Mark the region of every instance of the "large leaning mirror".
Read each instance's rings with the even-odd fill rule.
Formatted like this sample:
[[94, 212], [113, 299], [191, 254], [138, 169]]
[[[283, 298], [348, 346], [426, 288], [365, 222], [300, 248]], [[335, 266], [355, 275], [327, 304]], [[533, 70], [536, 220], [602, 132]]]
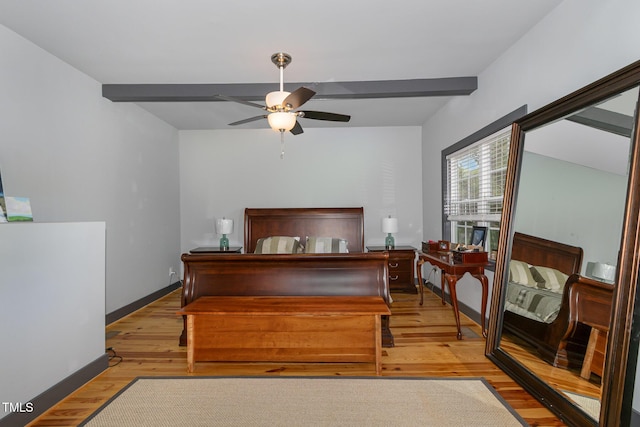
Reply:
[[640, 73], [640, 61], [518, 120], [513, 127], [501, 230], [495, 274], [487, 355], [526, 389], [570, 425], [625, 425], [632, 411], [629, 396], [633, 389], [636, 356], [629, 357], [630, 347], [636, 351], [631, 332], [638, 270], [639, 161], [638, 156], [638, 108]]

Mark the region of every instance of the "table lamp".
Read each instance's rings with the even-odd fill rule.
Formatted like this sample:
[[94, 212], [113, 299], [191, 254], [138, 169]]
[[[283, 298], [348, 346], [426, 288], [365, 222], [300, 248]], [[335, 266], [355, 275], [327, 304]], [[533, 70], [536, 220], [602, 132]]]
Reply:
[[392, 233], [398, 233], [398, 222], [397, 218], [393, 218], [390, 216], [386, 218], [383, 218], [382, 223], [382, 232], [387, 233], [387, 237], [385, 239], [385, 249], [393, 249], [395, 246], [395, 242]]
[[607, 263], [597, 262], [589, 262], [587, 267], [591, 267], [591, 276], [601, 280], [608, 283], [613, 283], [615, 279], [616, 271], [616, 266]]
[[233, 232], [233, 219], [227, 219], [224, 217], [216, 221], [216, 233], [223, 235], [220, 239], [220, 249], [225, 250], [229, 250], [229, 241], [226, 235]]

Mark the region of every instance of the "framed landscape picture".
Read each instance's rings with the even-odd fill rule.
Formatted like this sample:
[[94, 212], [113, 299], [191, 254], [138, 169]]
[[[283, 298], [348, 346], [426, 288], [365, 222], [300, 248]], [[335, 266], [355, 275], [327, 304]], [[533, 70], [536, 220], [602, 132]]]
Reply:
[[0, 223], [2, 222], [6, 222], [7, 220], [5, 214], [6, 216], [6, 207], [4, 198], [4, 194], [1, 173], [0, 176]]
[[9, 222], [26, 221], [33, 221], [33, 216], [31, 211], [31, 207], [29, 198], [25, 197], [5, 197], [6, 211], [6, 217]]

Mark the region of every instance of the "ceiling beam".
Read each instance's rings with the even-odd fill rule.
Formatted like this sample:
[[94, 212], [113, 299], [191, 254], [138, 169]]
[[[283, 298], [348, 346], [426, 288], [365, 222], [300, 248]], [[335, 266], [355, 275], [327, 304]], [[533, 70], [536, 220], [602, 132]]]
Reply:
[[626, 137], [630, 138], [632, 134], [634, 122], [634, 117], [596, 107], [590, 107], [566, 118], [567, 120]]
[[[469, 95], [477, 89], [477, 77], [456, 77], [450, 78], [399, 80], [337, 82], [303, 83], [287, 83], [284, 88], [292, 91], [301, 86], [308, 87], [316, 92], [314, 99], [359, 99], [448, 96]], [[247, 101], [254, 101], [263, 100], [266, 93], [277, 90], [277, 84], [271, 83], [250, 83], [246, 84], [102, 84], [102, 96], [115, 102], [200, 102], [225, 101], [215, 96], [220, 94], [237, 98]]]

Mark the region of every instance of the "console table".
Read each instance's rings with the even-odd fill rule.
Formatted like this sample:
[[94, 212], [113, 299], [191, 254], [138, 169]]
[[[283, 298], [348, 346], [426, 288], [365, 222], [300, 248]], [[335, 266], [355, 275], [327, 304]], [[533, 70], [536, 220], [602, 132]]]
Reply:
[[448, 285], [457, 328], [457, 339], [462, 339], [459, 311], [456, 290], [456, 285], [459, 278], [467, 272], [480, 281], [482, 288], [481, 317], [482, 334], [486, 338], [485, 317], [488, 294], [488, 282], [487, 278], [484, 274], [484, 268], [487, 264], [485, 252], [483, 256], [477, 257], [485, 261], [475, 262], [469, 262], [465, 260], [458, 262], [454, 261], [454, 254], [451, 252], [419, 252], [416, 267], [419, 284], [420, 300], [420, 305], [423, 305], [423, 294], [422, 265], [427, 262], [433, 265], [441, 270], [441, 290], [442, 304], [445, 304], [444, 294], [445, 286], [445, 281]]
[[195, 361], [332, 362], [374, 362], [377, 376], [381, 374], [382, 339], [381, 328], [381, 316], [392, 314], [382, 297], [371, 296], [203, 296], [183, 307], [178, 314], [187, 316], [187, 372], [193, 372]]

